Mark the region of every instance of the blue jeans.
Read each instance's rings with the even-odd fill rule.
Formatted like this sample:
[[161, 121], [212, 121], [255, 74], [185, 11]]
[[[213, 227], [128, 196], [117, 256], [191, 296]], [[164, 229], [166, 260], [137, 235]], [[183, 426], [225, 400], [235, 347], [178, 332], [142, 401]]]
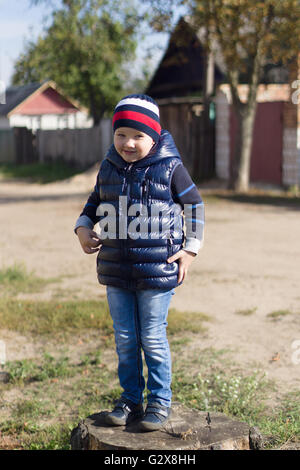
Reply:
[[121, 396], [135, 403], [143, 403], [143, 393], [145, 386], [145, 381], [143, 375], [142, 350], [144, 351], [144, 355], [148, 370], [147, 388], [149, 392], [148, 397], [148, 404], [155, 402], [167, 407], [171, 407], [171, 358], [169, 345], [166, 332], [168, 309], [174, 290], [154, 289], [134, 291], [111, 286], [107, 286], [107, 297], [114, 328], [116, 347], [119, 361], [118, 366], [118, 372], [120, 384], [124, 391]]

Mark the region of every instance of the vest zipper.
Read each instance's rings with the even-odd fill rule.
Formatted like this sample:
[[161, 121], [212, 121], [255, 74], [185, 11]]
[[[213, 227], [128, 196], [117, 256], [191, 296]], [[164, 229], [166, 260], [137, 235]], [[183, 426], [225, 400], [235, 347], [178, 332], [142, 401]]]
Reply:
[[127, 195], [127, 197], [129, 197], [130, 191], [130, 185], [128, 182], [128, 175], [133, 165], [134, 164], [129, 164], [125, 169], [125, 173], [123, 179], [122, 189], [122, 193]]
[[169, 238], [168, 239], [168, 258], [172, 256], [173, 252], [173, 241], [171, 237]]
[[[125, 170], [124, 181], [122, 189], [123, 189], [124, 193], [127, 197], [127, 210], [128, 210], [130, 198], [130, 183], [131, 169], [133, 165], [134, 164], [129, 164], [126, 168]], [[122, 251], [123, 259], [126, 260], [128, 255], [128, 249], [126, 239], [121, 241], [122, 245]], [[130, 282], [128, 282], [128, 288], [130, 288]]]
[[147, 203], [147, 182], [145, 179], [142, 183], [142, 192], [141, 201], [143, 205]]

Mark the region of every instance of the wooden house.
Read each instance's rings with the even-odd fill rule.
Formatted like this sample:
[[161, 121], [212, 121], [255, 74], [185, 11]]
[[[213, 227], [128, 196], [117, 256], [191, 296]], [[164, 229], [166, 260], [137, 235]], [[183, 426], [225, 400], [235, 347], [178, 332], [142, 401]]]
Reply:
[[25, 127], [34, 131], [38, 129], [48, 130], [52, 129], [75, 128], [87, 128], [93, 125], [92, 119], [89, 118], [88, 111], [78, 103], [63, 94], [53, 81], [45, 81], [42, 83], [33, 83], [21, 86], [12, 86], [7, 88], [5, 94], [5, 103], [0, 104], [0, 129], [9, 129], [15, 127]]
[[[206, 53], [202, 45], [202, 36], [200, 31], [195, 31], [187, 18], [181, 18], [170, 37], [168, 46], [145, 92], [156, 99], [160, 105], [162, 126], [170, 130], [181, 153], [185, 164], [197, 180], [209, 179], [213, 176], [223, 179], [229, 179], [232, 165], [236, 124], [231, 102], [230, 89], [226, 81], [226, 72], [220, 52], [216, 50], [212, 72], [214, 79], [213, 99], [210, 106], [209, 125], [206, 129], [206, 142], [205, 149], [201, 144], [203, 132], [203, 111]], [[300, 182], [300, 105], [291, 101], [291, 79], [288, 68], [269, 62], [264, 68], [257, 96], [258, 105], [253, 140], [253, 147], [251, 161], [250, 181], [289, 186]], [[246, 99], [249, 82], [246, 63], [245, 73], [241, 74], [239, 92], [242, 100]]]

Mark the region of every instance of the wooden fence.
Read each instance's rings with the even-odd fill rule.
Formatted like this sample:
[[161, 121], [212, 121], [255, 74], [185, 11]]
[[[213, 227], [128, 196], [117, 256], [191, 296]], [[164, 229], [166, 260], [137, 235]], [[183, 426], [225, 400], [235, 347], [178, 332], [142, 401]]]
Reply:
[[203, 105], [201, 99], [197, 97], [193, 98], [170, 98], [157, 100], [160, 108], [160, 120], [163, 128], [168, 130], [172, 135], [181, 157], [184, 164], [194, 179], [199, 181], [211, 178], [214, 174], [215, 168], [215, 119], [210, 119], [205, 142], [206, 148], [204, 149], [201, 141], [203, 133], [204, 125]]
[[35, 162], [50, 162], [61, 159], [73, 165], [85, 168], [94, 163], [102, 160], [112, 141], [111, 121], [108, 119], [102, 121], [100, 125], [96, 127], [84, 129], [41, 130], [38, 130], [34, 133], [26, 128], [17, 127], [12, 129], [4, 130], [0, 130], [0, 162], [12, 162], [18, 164], [25, 164]]
[[13, 129], [6, 129], [4, 130], [0, 130], [0, 163], [12, 163], [16, 161], [15, 140]]

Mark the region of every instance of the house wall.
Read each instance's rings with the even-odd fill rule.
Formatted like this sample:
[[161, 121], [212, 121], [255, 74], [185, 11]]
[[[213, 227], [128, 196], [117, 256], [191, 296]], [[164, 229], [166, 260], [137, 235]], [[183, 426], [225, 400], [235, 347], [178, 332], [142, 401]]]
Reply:
[[299, 183], [299, 164], [297, 144], [297, 110], [295, 104], [290, 101], [284, 103], [283, 118], [283, 159], [282, 164], [283, 180], [283, 184], [287, 186], [296, 185]]
[[[300, 176], [299, 119], [297, 123], [297, 114], [299, 114], [299, 104], [295, 106], [291, 99], [291, 90], [289, 85], [260, 85], [257, 99], [258, 103], [256, 121], [255, 125], [250, 178], [252, 182], [259, 181], [288, 186], [300, 183]], [[215, 99], [216, 109], [216, 176], [228, 181], [230, 174], [234, 132], [230, 131], [234, 118], [230, 119], [231, 113], [231, 97], [229, 85], [220, 85]], [[242, 101], [246, 101], [247, 91], [247, 86], [242, 84], [239, 88], [239, 94]], [[279, 179], [279, 167], [281, 174]], [[280, 151], [280, 161], [278, 160], [279, 156]]]
[[50, 130], [67, 128], [71, 129], [78, 128], [88, 128], [93, 126], [93, 120], [88, 118], [87, 114], [80, 112], [75, 112], [77, 113], [59, 114], [28, 115], [17, 114], [13, 114], [9, 119], [9, 123], [10, 127], [26, 127], [31, 130], [36, 131], [37, 129]]
[[[283, 159], [283, 127], [282, 122], [285, 102], [270, 102], [258, 103], [254, 126], [250, 168], [250, 182], [266, 183], [280, 186], [283, 182], [283, 167], [282, 163]], [[234, 156], [235, 140], [237, 133], [237, 119], [233, 109], [230, 105], [230, 168], [231, 170]]]

